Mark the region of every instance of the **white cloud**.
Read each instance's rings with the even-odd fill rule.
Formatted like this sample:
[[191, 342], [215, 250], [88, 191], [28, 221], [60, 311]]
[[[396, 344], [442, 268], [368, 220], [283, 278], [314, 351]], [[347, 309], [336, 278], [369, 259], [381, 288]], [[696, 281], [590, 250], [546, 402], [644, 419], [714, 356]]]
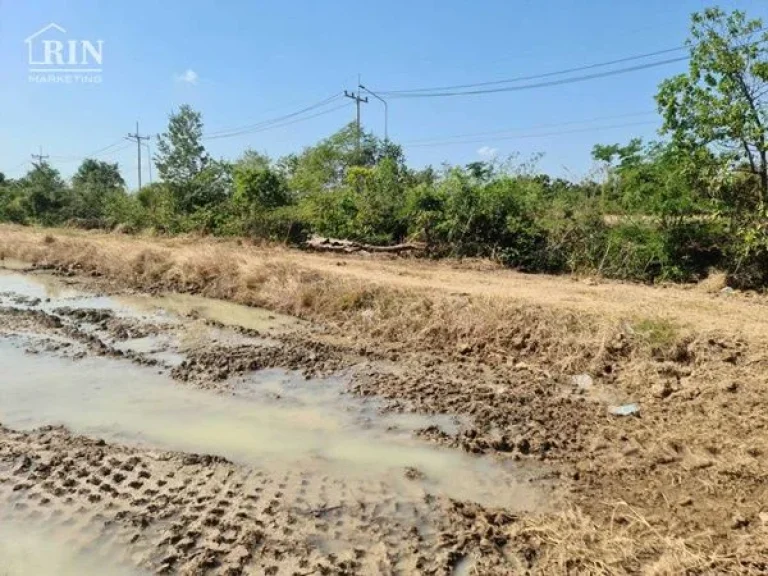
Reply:
[[187, 83], [192, 85], [196, 85], [199, 80], [199, 75], [193, 69], [188, 69], [183, 73], [175, 75], [175, 80], [178, 82], [182, 82]]
[[498, 151], [498, 149], [487, 146], [483, 146], [477, 150], [477, 154], [483, 157], [488, 158], [492, 158], [496, 156]]

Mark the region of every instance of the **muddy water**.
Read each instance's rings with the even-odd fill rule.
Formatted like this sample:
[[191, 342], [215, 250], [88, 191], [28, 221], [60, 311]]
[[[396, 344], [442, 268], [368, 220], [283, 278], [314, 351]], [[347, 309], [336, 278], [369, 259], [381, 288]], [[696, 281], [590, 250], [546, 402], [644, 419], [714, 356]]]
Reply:
[[[35, 524], [15, 521], [2, 521], [0, 528], [0, 576], [102, 576], [106, 574], [117, 576], [138, 576], [142, 573], [113, 563], [107, 555], [83, 552], [82, 547], [73, 546], [72, 535]], [[0, 520], [5, 516], [0, 511]]]
[[18, 341], [0, 340], [0, 361], [4, 369], [0, 381], [0, 422], [14, 429], [32, 429], [44, 425], [65, 425], [73, 431], [106, 440], [180, 451], [221, 455], [238, 462], [268, 467], [302, 467], [352, 475], [365, 475], [398, 479], [408, 467], [417, 469], [426, 476], [415, 482], [428, 491], [488, 504], [522, 508], [536, 505], [535, 495], [509, 471], [492, 462], [412, 439], [412, 430], [432, 424], [450, 427], [445, 419], [414, 416], [378, 416], [374, 407], [341, 395], [341, 380], [305, 381], [301, 376], [278, 370], [260, 371], [239, 384], [249, 391], [248, 397], [230, 396], [179, 386], [154, 370], [103, 357], [88, 357], [78, 361], [60, 357], [26, 354]]
[[[263, 467], [316, 470], [324, 474], [382, 479], [411, 496], [416, 492], [428, 492], [516, 510], [534, 509], [541, 505], [540, 494], [512, 467], [414, 439], [413, 430], [433, 425], [454, 433], [457, 423], [445, 416], [382, 415], [375, 401], [354, 399], [343, 394], [344, 376], [321, 380], [306, 380], [297, 374], [281, 370], [264, 370], [237, 380], [234, 394], [229, 396], [180, 385], [155, 369], [136, 365], [126, 360], [101, 357], [88, 357], [78, 360], [47, 354], [28, 355], [23, 350], [36, 335], [10, 334], [0, 340], [0, 422], [12, 428], [28, 429], [60, 423], [76, 432], [107, 440], [169, 450], [220, 455], [241, 463]], [[94, 296], [73, 290], [52, 277], [0, 271], [0, 300], [8, 306], [8, 294], [42, 300], [33, 306], [51, 311], [61, 306], [109, 309], [126, 316], [158, 318], [180, 324], [189, 321], [178, 315], [190, 313], [227, 324], [236, 323], [262, 331], [287, 329], [295, 320], [282, 318], [264, 311], [202, 298], [180, 296], [113, 298]], [[145, 353], [167, 353], [166, 334], [128, 341], [124, 345]]]
[[218, 322], [228, 326], [238, 326], [264, 333], [275, 334], [284, 333], [299, 325], [299, 319], [254, 307], [248, 307], [229, 302], [188, 294], [165, 294], [158, 296], [138, 295], [127, 297], [119, 297], [118, 302], [127, 306], [147, 311], [161, 310], [186, 316], [190, 315]]

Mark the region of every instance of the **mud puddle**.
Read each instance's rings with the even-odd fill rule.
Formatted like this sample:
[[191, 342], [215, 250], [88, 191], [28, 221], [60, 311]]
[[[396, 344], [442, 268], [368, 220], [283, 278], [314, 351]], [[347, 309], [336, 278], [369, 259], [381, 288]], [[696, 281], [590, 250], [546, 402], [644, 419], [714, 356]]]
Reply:
[[297, 374], [279, 370], [259, 371], [240, 380], [237, 394], [226, 395], [180, 386], [154, 370], [106, 357], [87, 357], [79, 361], [48, 355], [31, 355], [23, 352], [24, 339], [0, 339], [0, 362], [4, 367], [0, 382], [0, 422], [9, 427], [28, 430], [47, 425], [63, 425], [75, 432], [112, 442], [135, 444], [168, 450], [219, 455], [240, 463], [273, 468], [304, 468], [328, 473], [387, 479], [411, 492], [413, 488], [458, 499], [517, 509], [533, 509], [541, 503], [536, 492], [511, 469], [490, 459], [478, 458], [412, 438], [414, 429], [434, 425], [449, 429], [455, 424], [445, 417], [379, 415], [376, 404], [341, 395], [343, 381], [339, 378], [308, 381]]
[[0, 296], [16, 295], [18, 300], [16, 304], [31, 304], [44, 310], [51, 310], [61, 306], [112, 311], [125, 316], [164, 319], [172, 319], [177, 316], [209, 320], [225, 326], [242, 328], [270, 335], [284, 334], [302, 325], [299, 319], [261, 308], [245, 306], [230, 302], [196, 295], [171, 293], [154, 296], [140, 294], [113, 296], [98, 296], [86, 294], [68, 285], [66, 281], [47, 273], [24, 274], [25, 270], [23, 263], [0, 268]]
[[94, 549], [86, 544], [86, 539], [80, 545], [70, 531], [63, 531], [31, 522], [7, 519], [7, 514], [0, 510], [0, 576], [102, 576], [106, 574], [117, 576], [140, 576], [144, 573], [115, 563], [106, 548]]
[[249, 307], [225, 301], [194, 295], [173, 293], [156, 296], [140, 295], [121, 297], [117, 299], [119, 303], [139, 310], [152, 311], [161, 310], [179, 315], [197, 317], [219, 323], [228, 326], [236, 326], [266, 334], [284, 334], [300, 325], [300, 321], [292, 317], [275, 313], [268, 310], [254, 307]]
[[[230, 378], [228, 395], [177, 384], [164, 371], [119, 358], [78, 353], [78, 344], [66, 347], [46, 333], [36, 333], [34, 326], [21, 331], [9, 330], [0, 341], [0, 422], [7, 426], [28, 430], [45, 425], [60, 425], [94, 438], [166, 450], [217, 455], [246, 465], [301, 469], [339, 476], [369, 477], [388, 481], [413, 496], [414, 490], [518, 510], [536, 509], [543, 502], [522, 473], [509, 463], [474, 456], [414, 438], [414, 431], [434, 426], [452, 436], [462, 423], [446, 416], [384, 413], [376, 399], [362, 399], [343, 394], [347, 381], [342, 373], [329, 378], [309, 378], [285, 369], [263, 369]], [[185, 361], [187, 351], [224, 343], [260, 347], [281, 344], [269, 337], [250, 337], [227, 329], [225, 325], [236, 325], [275, 335], [295, 327], [298, 320], [235, 304], [186, 295], [109, 297], [82, 293], [57, 277], [0, 270], [0, 305], [21, 310], [40, 310], [61, 316], [64, 309], [78, 313], [68, 318], [81, 330], [99, 330], [99, 316], [86, 313], [90, 310], [105, 310], [119, 318], [132, 318], [131, 330], [139, 332], [138, 337], [113, 338], [107, 343], [122, 353], [135, 353], [169, 369]], [[201, 322], [201, 318], [213, 320], [220, 328]]]

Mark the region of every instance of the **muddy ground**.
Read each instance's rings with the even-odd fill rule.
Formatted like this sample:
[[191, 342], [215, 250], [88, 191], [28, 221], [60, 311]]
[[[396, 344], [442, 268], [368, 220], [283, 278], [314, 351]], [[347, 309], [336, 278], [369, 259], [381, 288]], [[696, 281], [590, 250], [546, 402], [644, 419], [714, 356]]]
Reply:
[[[124, 569], [150, 572], [286, 574], [761, 573], [768, 571], [768, 419], [765, 396], [768, 355], [762, 328], [768, 307], [760, 296], [689, 290], [629, 287], [624, 292], [665, 315], [634, 315], [621, 311], [621, 286], [578, 284], [575, 300], [552, 298], [573, 282], [554, 278], [536, 308], [531, 291], [520, 308], [512, 299], [478, 300], [471, 291], [497, 289], [497, 270], [455, 270], [449, 294], [404, 292], [401, 284], [440, 274], [431, 264], [383, 262], [375, 286], [350, 277], [378, 266], [370, 260], [308, 257], [297, 270], [258, 264], [263, 252], [245, 250], [227, 276], [202, 273], [212, 260], [222, 261], [228, 246], [196, 247], [217, 252], [194, 258], [191, 244], [146, 253], [141, 240], [14, 232], [0, 235], [0, 250], [39, 265], [0, 285], [0, 354], [19, 376], [1, 405], [0, 517], [31, 530], [50, 530], [54, 541], [76, 542], [86, 566], [97, 555]], [[49, 373], [70, 374], [70, 365], [80, 372], [61, 392], [86, 395], [105, 419], [84, 419], [67, 407], [86, 400], [68, 397], [46, 398]], [[269, 306], [271, 312], [194, 296], [201, 293]], [[114, 249], [127, 256], [123, 268], [112, 267]], [[122, 394], [101, 396], [111, 377]], [[578, 314], [578, 300], [592, 296], [589, 310]], [[49, 407], [40, 410], [23, 395], [24, 390]], [[605, 317], [594, 314], [609, 292]], [[396, 292], [383, 290], [389, 270]], [[184, 406], [157, 413], [148, 406]]]
[[[82, 278], [61, 279], [44, 271], [0, 271], [0, 353], [5, 365], [0, 413], [11, 425], [0, 428], [0, 519], [22, 532], [30, 526], [78, 551], [60, 562], [73, 562], [80, 574], [108, 560], [113, 569], [186, 574], [332, 574], [504, 572], [515, 563], [504, 554], [505, 529], [520, 513], [553, 509], [560, 490], [546, 466], [519, 467], [512, 455], [527, 448], [510, 446], [503, 457], [478, 459], [461, 451], [485, 452], [483, 434], [457, 410], [421, 411], [444, 416], [442, 422], [417, 417], [403, 429], [397, 418], [414, 412], [405, 399], [389, 390], [390, 402], [359, 404], [344, 399], [387, 390], [394, 382], [421, 379], [409, 367], [360, 348], [349, 349], [317, 340], [312, 326], [267, 314], [258, 330], [216, 320], [216, 301], [201, 300], [183, 315], [162, 308], [163, 302], [113, 289], [108, 297], [102, 285]], [[172, 434], [158, 428], [181, 426], [173, 417], [177, 411], [185, 418], [200, 418], [198, 434], [216, 434], [223, 425], [214, 414], [193, 406], [182, 411], [177, 404], [193, 401], [195, 390], [231, 397], [261, 410], [245, 417], [273, 417], [281, 414], [280, 402], [292, 389], [259, 391], [268, 381], [247, 382], [247, 375], [268, 373], [274, 367], [294, 386], [335, 375], [344, 383], [325, 400], [341, 404], [358, 419], [348, 432], [363, 434], [378, 427], [380, 432], [358, 445], [333, 434], [308, 450], [305, 437], [279, 439], [281, 455], [259, 445], [261, 428], [236, 427], [219, 437], [200, 438], [185, 427]], [[102, 388], [131, 386], [148, 400], [138, 409], [168, 410], [159, 426], [150, 414], [134, 413], [133, 398], [122, 390], [107, 393], [112, 402], [102, 401]], [[158, 396], [138, 383], [156, 375], [192, 393]], [[269, 425], [311, 427], [297, 410]], [[18, 560], [5, 568], [13, 574], [40, 570]], [[314, 416], [332, 421], [332, 407], [321, 405]], [[380, 464], [366, 458], [365, 449], [391, 462]], [[235, 443], [230, 434], [254, 434]], [[206, 305], [214, 308], [213, 318], [205, 318]], [[167, 450], [176, 445], [188, 448], [185, 452]], [[10, 547], [15, 536], [6, 535], [4, 544]], [[46, 388], [57, 392], [48, 399]]]

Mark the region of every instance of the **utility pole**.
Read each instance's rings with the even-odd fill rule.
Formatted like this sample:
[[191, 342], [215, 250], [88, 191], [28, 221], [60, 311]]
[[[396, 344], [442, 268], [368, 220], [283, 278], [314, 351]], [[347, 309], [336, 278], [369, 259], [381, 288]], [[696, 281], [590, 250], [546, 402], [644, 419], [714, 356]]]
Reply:
[[131, 140], [135, 140], [137, 144], [137, 150], [138, 160], [137, 164], [138, 176], [138, 190], [140, 191], [142, 187], [141, 178], [142, 169], [141, 164], [141, 149], [143, 140], [149, 140], [151, 136], [141, 136], [139, 130], [139, 124], [137, 120], [136, 127], [136, 132], [132, 134], [130, 132], [125, 139]]
[[148, 141], [145, 145], [147, 150], [147, 157], [148, 155], [147, 162], [148, 166], [149, 178], [150, 186], [153, 182], [152, 171], [152, 163], [151, 146]]
[[384, 104], [385, 114], [385, 124], [384, 128], [385, 136], [385, 142], [389, 142], [388, 135], [388, 103], [380, 96], [364, 86], [360, 84], [358, 88], [363, 90], [374, 97], [380, 101]]
[[357, 140], [356, 149], [358, 160], [359, 162], [361, 143], [361, 114], [360, 103], [368, 103], [368, 98], [362, 98], [360, 95], [360, 89], [358, 86], [358, 91], [349, 93], [346, 89], [344, 92], [345, 97], [355, 100], [356, 106], [356, 124]]
[[43, 148], [41, 145], [39, 148], [39, 154], [31, 154], [32, 158], [37, 160], [36, 165], [38, 166], [42, 165], [43, 161], [49, 158], [49, 155], [43, 155]]

